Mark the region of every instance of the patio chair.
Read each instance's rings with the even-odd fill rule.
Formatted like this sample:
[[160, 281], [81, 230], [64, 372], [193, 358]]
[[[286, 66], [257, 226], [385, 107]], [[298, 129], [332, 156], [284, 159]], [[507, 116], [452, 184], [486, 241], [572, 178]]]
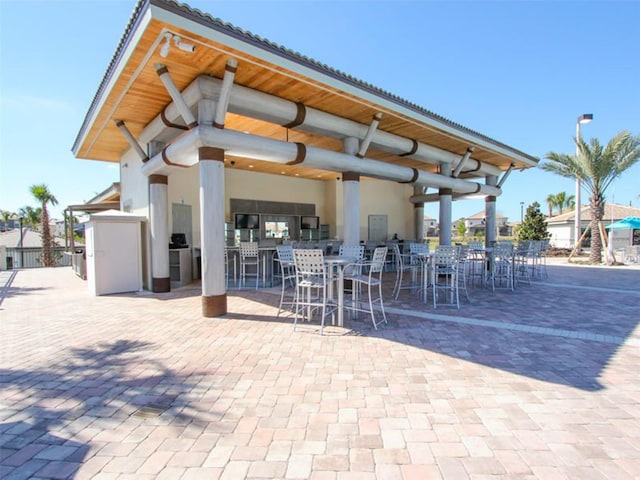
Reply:
[[240, 288], [244, 287], [245, 281], [247, 276], [255, 276], [256, 280], [256, 290], [258, 290], [260, 274], [260, 259], [258, 245], [256, 242], [240, 242], [240, 247], [239, 251], [240, 257]]
[[304, 320], [311, 321], [313, 315], [316, 311], [320, 311], [320, 333], [322, 336], [325, 323], [325, 318], [330, 315], [335, 323], [336, 304], [331, 300], [329, 292], [332, 279], [328, 274], [322, 249], [295, 249], [293, 252], [294, 256], [296, 285], [295, 302], [294, 331], [296, 330], [299, 316]]
[[[382, 323], [387, 323], [382, 293], [382, 274], [384, 269], [387, 252], [387, 247], [378, 247], [374, 249], [371, 260], [363, 263], [356, 263], [345, 266], [345, 279], [350, 279], [353, 285], [352, 294], [352, 312], [365, 312], [370, 314], [373, 326], [375, 330]], [[374, 309], [374, 304], [378, 304], [380, 307], [382, 318], [377, 322]], [[364, 292], [366, 292], [366, 308], [363, 306]], [[362, 273], [362, 266], [366, 267], [367, 273]]]
[[491, 282], [492, 290], [499, 288], [505, 288], [514, 291], [513, 262], [513, 244], [503, 243], [494, 246], [491, 253], [491, 257], [489, 274], [489, 278]]
[[431, 261], [431, 282], [433, 302], [434, 309], [438, 304], [456, 306], [459, 310], [459, 296], [458, 273], [457, 254], [455, 246], [438, 246], [433, 255]]
[[[233, 278], [233, 284], [237, 289], [237, 277], [236, 256], [229, 254], [228, 248], [225, 247], [224, 251], [225, 273], [225, 287], [228, 291], [229, 287], [229, 282], [230, 278]], [[233, 266], [233, 275], [231, 275], [231, 266]]]
[[414, 291], [418, 290], [421, 286], [420, 282], [420, 278], [423, 267], [422, 263], [417, 261], [412, 263], [412, 254], [404, 254], [400, 251], [400, 247], [397, 243], [393, 245], [396, 267], [396, 278], [392, 296], [397, 300], [401, 290], [408, 289]]
[[[296, 277], [295, 272], [295, 263], [293, 251], [293, 247], [289, 245], [281, 245], [276, 247], [276, 256], [274, 260], [279, 264], [280, 275], [275, 275], [281, 278], [281, 294], [277, 317], [284, 311], [283, 306], [289, 306], [292, 312], [295, 307], [295, 281]], [[285, 301], [285, 297], [288, 291], [290, 291], [291, 296], [290, 300]]]
[[514, 286], [520, 283], [526, 283], [531, 286], [531, 277], [533, 273], [535, 259], [534, 255], [535, 249], [535, 243], [531, 241], [521, 241], [515, 246], [513, 257], [513, 264]]
[[339, 248], [339, 252], [338, 255], [342, 257], [351, 257], [355, 258], [359, 261], [363, 261], [365, 254], [365, 245], [346, 245], [342, 244]]
[[461, 284], [468, 302], [470, 299], [467, 288], [468, 275], [468, 271], [471, 265], [468, 259], [469, 253], [469, 249], [468, 245], [456, 245], [457, 267], [457, 279], [459, 284], [457, 289], [459, 289]]

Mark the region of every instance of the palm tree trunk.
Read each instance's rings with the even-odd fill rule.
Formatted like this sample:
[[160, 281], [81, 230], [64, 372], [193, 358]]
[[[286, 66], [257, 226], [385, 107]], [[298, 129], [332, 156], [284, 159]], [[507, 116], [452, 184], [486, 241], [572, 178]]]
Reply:
[[52, 253], [51, 238], [49, 222], [49, 218], [47, 209], [46, 202], [43, 202], [42, 205], [41, 224], [42, 230], [42, 264], [46, 267], [50, 267], [54, 265]]
[[602, 195], [594, 192], [590, 198], [591, 231], [591, 242], [590, 263], [602, 263], [602, 241], [599, 228], [599, 225], [603, 218], [604, 214], [604, 199]]

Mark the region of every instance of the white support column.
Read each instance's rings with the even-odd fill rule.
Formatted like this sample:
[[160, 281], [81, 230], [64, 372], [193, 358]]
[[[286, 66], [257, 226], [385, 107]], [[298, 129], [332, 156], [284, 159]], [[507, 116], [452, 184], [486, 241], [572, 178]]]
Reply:
[[149, 176], [149, 211], [151, 246], [151, 257], [152, 291], [157, 293], [170, 292], [169, 243], [168, 206], [168, 176], [155, 174]]
[[[489, 195], [485, 197], [485, 236], [486, 246], [492, 245], [497, 239], [496, 205], [496, 196]], [[498, 176], [486, 176], [486, 183], [488, 185], [495, 186], [498, 181]]]
[[[424, 230], [424, 202], [415, 202], [414, 205], [414, 223], [415, 239], [418, 241], [422, 241], [425, 235]], [[414, 186], [414, 195], [420, 195], [424, 193], [424, 186]]]
[[212, 147], [201, 147], [198, 149], [199, 161], [200, 195], [201, 258], [202, 266], [202, 316], [207, 317], [218, 317], [227, 314], [227, 300], [224, 264], [224, 251], [225, 247], [224, 236], [224, 150]]
[[[354, 172], [345, 172], [342, 174], [343, 186], [344, 208], [343, 212], [344, 216], [344, 236], [343, 243], [346, 245], [358, 245], [360, 242], [360, 190], [359, 186], [360, 178], [359, 174]], [[349, 154], [356, 155], [358, 151], [359, 145], [358, 139], [353, 137], [344, 138], [343, 148], [345, 153]]]
[[448, 188], [439, 188], [439, 245], [450, 246], [452, 239], [452, 189]]

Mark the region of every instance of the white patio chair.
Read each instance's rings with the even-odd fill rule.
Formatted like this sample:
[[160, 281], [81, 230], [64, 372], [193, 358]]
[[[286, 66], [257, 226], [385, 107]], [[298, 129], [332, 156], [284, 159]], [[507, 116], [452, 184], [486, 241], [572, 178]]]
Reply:
[[[225, 287], [228, 291], [229, 287], [229, 281], [231, 277], [233, 280], [233, 284], [237, 289], [237, 274], [236, 259], [236, 255], [230, 255], [228, 250], [225, 246], [224, 252], [225, 270]], [[231, 270], [231, 265], [234, 268]], [[233, 271], [233, 276], [230, 272]]]
[[[258, 289], [260, 274], [260, 259], [258, 245], [256, 242], [240, 242], [239, 254], [240, 256], [240, 288], [244, 287], [246, 278], [248, 276], [255, 276], [256, 280], [256, 290]], [[254, 271], [249, 271], [254, 268]]]
[[[422, 262], [417, 261], [412, 263], [412, 255], [402, 253], [398, 244], [394, 244], [393, 248], [396, 265], [396, 278], [392, 296], [397, 300], [401, 290], [411, 290], [415, 292], [421, 288], [421, 283], [420, 279], [423, 268]], [[417, 260], [417, 256], [414, 256]]]
[[469, 249], [468, 245], [456, 245], [457, 267], [457, 279], [459, 284], [458, 289], [462, 286], [466, 297], [467, 301], [470, 301], [470, 299], [467, 288], [468, 275], [471, 264], [469, 261]]
[[516, 245], [513, 257], [513, 264], [514, 286], [520, 283], [526, 283], [531, 286], [531, 276], [533, 275], [535, 267], [535, 242], [529, 241], [521, 241]]
[[[295, 263], [293, 251], [293, 247], [289, 245], [280, 245], [276, 247], [276, 256], [274, 260], [278, 263], [280, 272], [278, 276], [281, 280], [281, 294], [277, 318], [284, 311], [283, 306], [289, 306], [292, 311], [295, 309], [295, 294], [296, 290], [295, 285], [295, 281], [296, 277], [295, 272]], [[289, 300], [285, 301], [286, 292], [290, 292], [291, 297]]]
[[[370, 314], [373, 326], [375, 330], [382, 323], [387, 323], [382, 293], [382, 274], [384, 269], [387, 252], [387, 247], [378, 247], [374, 249], [371, 260], [363, 263], [356, 263], [345, 266], [345, 279], [350, 279], [353, 285], [352, 294], [352, 312], [356, 312], [360, 311]], [[374, 309], [376, 304], [380, 306], [382, 318], [377, 322]], [[363, 302], [365, 293], [367, 309], [363, 306]], [[366, 273], [361, 272], [365, 266]]]
[[493, 247], [490, 257], [491, 259], [490, 263], [489, 278], [493, 291], [497, 288], [505, 288], [514, 291], [513, 270], [513, 244], [501, 243]]
[[299, 316], [310, 322], [315, 311], [320, 311], [320, 332], [322, 336], [325, 323], [325, 318], [330, 314], [333, 322], [335, 322], [336, 305], [330, 298], [329, 293], [331, 278], [328, 274], [326, 265], [324, 261], [324, 252], [320, 249], [295, 249], [293, 252], [294, 256], [296, 285], [294, 327], [296, 331]]
[[459, 309], [459, 297], [457, 255], [455, 246], [438, 246], [435, 251], [431, 259], [431, 282], [433, 302], [434, 308], [437, 308], [437, 304], [455, 306]]

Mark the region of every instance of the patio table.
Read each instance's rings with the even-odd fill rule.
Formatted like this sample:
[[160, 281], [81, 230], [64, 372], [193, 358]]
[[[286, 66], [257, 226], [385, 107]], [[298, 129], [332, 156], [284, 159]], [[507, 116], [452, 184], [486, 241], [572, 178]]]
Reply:
[[343, 325], [344, 311], [344, 268], [349, 264], [357, 262], [356, 257], [350, 257], [334, 255], [324, 256], [324, 261], [329, 268], [331, 273], [335, 270], [337, 273], [337, 285], [338, 293], [337, 297], [338, 325], [342, 327]]

